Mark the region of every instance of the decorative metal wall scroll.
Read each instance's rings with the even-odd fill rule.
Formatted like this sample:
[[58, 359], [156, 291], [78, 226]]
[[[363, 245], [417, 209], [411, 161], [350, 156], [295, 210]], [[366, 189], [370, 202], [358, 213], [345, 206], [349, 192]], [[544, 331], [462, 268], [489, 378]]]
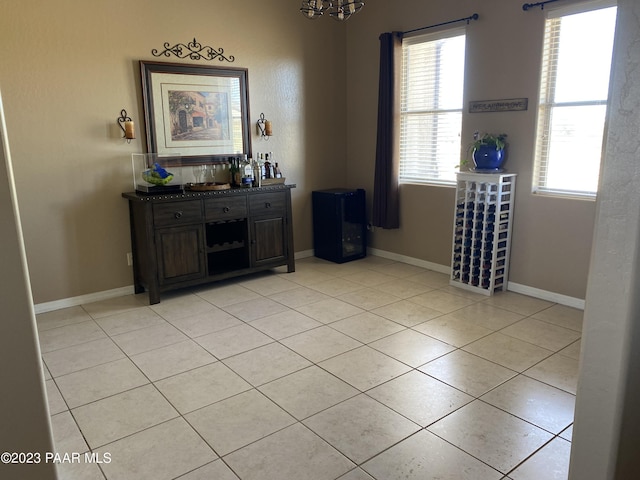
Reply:
[[469, 113], [503, 112], [508, 111], [526, 111], [528, 108], [528, 98], [518, 98], [516, 99], [493, 100], [483, 101], [473, 101], [469, 102]]
[[167, 42], [164, 43], [164, 50], [160, 52], [156, 49], [154, 49], [150, 52], [156, 57], [164, 56], [169, 57], [173, 54], [180, 59], [189, 58], [192, 60], [206, 60], [210, 61], [217, 59], [222, 62], [223, 61], [234, 62], [235, 57], [231, 55], [227, 57], [224, 54], [223, 48], [216, 49], [209, 46], [204, 46], [198, 42], [194, 37], [193, 41], [185, 45], [184, 43], [178, 43], [172, 46]]

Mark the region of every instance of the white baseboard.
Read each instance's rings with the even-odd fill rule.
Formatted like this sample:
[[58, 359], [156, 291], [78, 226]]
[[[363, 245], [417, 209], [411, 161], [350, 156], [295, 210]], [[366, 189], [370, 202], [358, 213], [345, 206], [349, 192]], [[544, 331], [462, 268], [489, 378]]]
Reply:
[[[61, 309], [132, 294], [134, 293], [133, 285], [125, 287], [68, 298], [34, 305], [34, 312], [38, 314]], [[584, 310], [585, 300], [576, 298], [515, 283], [510, 281], [506, 287], [510, 291]], [[368, 253], [376, 256], [417, 266], [445, 274], [450, 274], [450, 267], [399, 254], [373, 248], [369, 248]], [[313, 250], [306, 250], [295, 253], [295, 259], [301, 259], [310, 257], [314, 255]]]
[[[585, 306], [585, 300], [520, 284], [512, 282], [508, 282], [506, 290], [540, 299], [583, 310]], [[394, 253], [372, 248], [367, 250], [373, 255], [425, 268], [445, 274], [450, 274], [451, 270], [449, 266], [437, 264], [430, 262]]]
[[61, 309], [95, 302], [132, 294], [134, 293], [134, 287], [132, 285], [125, 287], [73, 297], [34, 305], [34, 310], [36, 314], [38, 314]]
[[[36, 314], [44, 313], [65, 308], [86, 304], [132, 294], [134, 294], [134, 287], [132, 285], [125, 287], [73, 297], [34, 305], [34, 310]], [[295, 258], [300, 259], [313, 256], [313, 250], [307, 250], [295, 253]]]
[[[134, 287], [132, 285], [111, 290], [99, 292], [48, 302], [38, 304], [34, 305], [34, 310], [36, 314], [45, 313], [51, 311], [109, 299], [132, 294], [134, 293]], [[300, 259], [313, 256], [313, 250], [307, 250], [295, 253], [295, 258]]]
[[401, 262], [435, 271], [441, 273], [450, 274], [451, 270], [449, 266], [434, 263], [407, 256], [373, 248], [369, 248], [368, 252], [373, 255]]
[[314, 251], [312, 248], [311, 250], [307, 250], [298, 252], [295, 252], [294, 257], [296, 260], [301, 259], [308, 258], [314, 256]]
[[507, 286], [507, 290], [517, 293], [552, 302], [579, 309], [584, 310], [585, 306], [585, 300], [553, 292], [551, 292], [536, 288], [511, 282], [508, 282]]

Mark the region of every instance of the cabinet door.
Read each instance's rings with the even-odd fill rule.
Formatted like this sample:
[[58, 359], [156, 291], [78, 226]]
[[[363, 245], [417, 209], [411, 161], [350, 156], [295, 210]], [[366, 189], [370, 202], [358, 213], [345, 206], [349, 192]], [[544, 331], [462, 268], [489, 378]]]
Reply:
[[286, 228], [286, 218], [282, 216], [267, 218], [258, 218], [252, 220], [252, 260], [253, 266], [258, 266], [273, 263], [282, 264], [287, 257]]
[[206, 272], [205, 268], [203, 248], [203, 225], [189, 225], [178, 227], [156, 229], [156, 245], [158, 261], [158, 268], [159, 284], [164, 285], [186, 281], [204, 277]]

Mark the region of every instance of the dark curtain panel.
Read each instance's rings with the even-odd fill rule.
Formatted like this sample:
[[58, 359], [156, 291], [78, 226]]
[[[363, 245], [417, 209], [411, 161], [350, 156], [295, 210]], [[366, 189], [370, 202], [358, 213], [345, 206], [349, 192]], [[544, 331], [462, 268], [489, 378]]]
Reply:
[[380, 37], [380, 62], [377, 137], [373, 205], [373, 225], [388, 229], [399, 228], [399, 197], [398, 174], [399, 170], [400, 90], [402, 43], [402, 32], [382, 33]]

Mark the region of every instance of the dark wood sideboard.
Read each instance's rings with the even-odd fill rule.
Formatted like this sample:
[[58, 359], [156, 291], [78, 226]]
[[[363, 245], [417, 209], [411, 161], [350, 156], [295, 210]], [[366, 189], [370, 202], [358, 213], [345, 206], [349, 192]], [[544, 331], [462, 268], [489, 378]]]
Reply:
[[288, 273], [295, 271], [291, 205], [291, 190], [296, 185], [275, 185], [266, 187], [150, 195], [131, 192], [121, 194], [129, 201], [135, 293], [149, 292], [150, 305], [159, 303], [161, 292], [225, 279], [286, 265]]

